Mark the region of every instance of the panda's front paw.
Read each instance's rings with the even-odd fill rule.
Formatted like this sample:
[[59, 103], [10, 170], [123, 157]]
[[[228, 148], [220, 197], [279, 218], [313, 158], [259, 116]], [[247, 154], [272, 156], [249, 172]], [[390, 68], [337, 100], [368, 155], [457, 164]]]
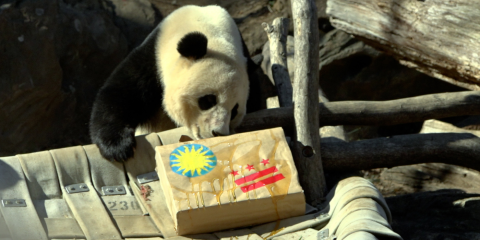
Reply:
[[136, 142], [134, 134], [134, 129], [124, 129], [113, 136], [109, 134], [105, 136], [101, 136], [93, 142], [96, 143], [100, 150], [101, 155], [106, 159], [112, 161], [116, 161], [121, 162], [125, 161], [134, 156], [134, 149], [136, 146]]

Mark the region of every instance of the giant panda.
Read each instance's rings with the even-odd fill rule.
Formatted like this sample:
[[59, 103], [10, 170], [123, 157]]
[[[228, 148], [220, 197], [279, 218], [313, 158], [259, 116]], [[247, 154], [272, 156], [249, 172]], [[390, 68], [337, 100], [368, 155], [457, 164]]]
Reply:
[[235, 23], [226, 10], [218, 6], [184, 6], [171, 13], [153, 30], [141, 45], [134, 49], [114, 71], [99, 90], [94, 103], [90, 120], [90, 135], [93, 143], [98, 146], [103, 157], [109, 160], [124, 161], [133, 156], [136, 144], [135, 133], [159, 132], [179, 126], [187, 127], [195, 139], [199, 139], [232, 134], [234, 130], [242, 121], [246, 113], [258, 110], [260, 103], [258, 78], [255, 73], [257, 66], [250, 58], [245, 44]]

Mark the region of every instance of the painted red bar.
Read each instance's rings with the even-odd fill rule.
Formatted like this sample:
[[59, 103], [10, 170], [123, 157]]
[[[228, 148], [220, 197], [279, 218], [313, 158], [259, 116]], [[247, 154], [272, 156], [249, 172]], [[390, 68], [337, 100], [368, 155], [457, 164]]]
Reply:
[[252, 181], [256, 179], [264, 176], [278, 171], [278, 169], [274, 166], [269, 168], [258, 172], [247, 176], [236, 180], [235, 183], [238, 185], [244, 184], [244, 183]]
[[256, 183], [248, 185], [244, 187], [241, 187], [241, 190], [245, 193], [253, 190], [276, 182], [285, 178], [282, 173], [277, 175], [273, 176], [265, 179]]

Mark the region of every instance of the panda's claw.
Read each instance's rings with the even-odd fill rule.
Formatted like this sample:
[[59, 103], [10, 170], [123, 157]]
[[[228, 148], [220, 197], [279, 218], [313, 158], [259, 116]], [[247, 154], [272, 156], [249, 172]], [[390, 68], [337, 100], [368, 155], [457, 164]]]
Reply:
[[120, 136], [114, 137], [115, 138], [104, 136], [100, 136], [95, 142], [99, 149], [102, 156], [106, 159], [111, 161], [122, 162], [126, 161], [134, 156], [134, 149], [136, 145], [136, 141], [132, 130], [125, 129]]

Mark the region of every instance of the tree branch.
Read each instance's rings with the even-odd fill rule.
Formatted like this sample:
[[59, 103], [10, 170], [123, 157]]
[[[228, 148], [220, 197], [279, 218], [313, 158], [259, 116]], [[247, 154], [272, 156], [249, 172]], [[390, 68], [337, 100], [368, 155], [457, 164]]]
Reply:
[[288, 69], [286, 55], [286, 46], [288, 29], [289, 19], [287, 18], [275, 18], [272, 25], [264, 22], [262, 25], [267, 34], [269, 41], [270, 47], [271, 69], [273, 78], [278, 94], [279, 103], [280, 107], [290, 107], [293, 105], [292, 100], [292, 95], [293, 91], [292, 86], [288, 72]]
[[[353, 125], [393, 125], [412, 122], [418, 122], [430, 119], [470, 115], [480, 115], [480, 91], [467, 91], [462, 92], [433, 94], [388, 101], [360, 101], [328, 102], [319, 104], [320, 126]], [[284, 127], [285, 131], [290, 134], [294, 125], [293, 108], [286, 108], [268, 109], [259, 111], [246, 115], [242, 123], [237, 129], [238, 132], [242, 132], [279, 127]]]
[[318, 22], [316, 15], [317, 11], [314, 0], [294, 0], [292, 3], [292, 14], [294, 22], [295, 42], [295, 72], [294, 99], [295, 105], [293, 110], [294, 114], [296, 133], [293, 143], [292, 151], [299, 174], [300, 183], [305, 191], [306, 201], [314, 206], [320, 205], [323, 197], [326, 193], [326, 187], [321, 158], [319, 128], [318, 90], [319, 56], [318, 48], [319, 42]]
[[334, 171], [357, 170], [399, 166], [423, 163], [437, 162], [457, 165], [480, 170], [480, 139], [474, 135], [469, 133], [437, 133], [435, 134], [419, 134], [395, 136], [391, 138], [379, 138], [352, 142], [348, 143], [342, 142], [336, 142], [322, 143], [322, 157], [324, 169], [328, 171]]

